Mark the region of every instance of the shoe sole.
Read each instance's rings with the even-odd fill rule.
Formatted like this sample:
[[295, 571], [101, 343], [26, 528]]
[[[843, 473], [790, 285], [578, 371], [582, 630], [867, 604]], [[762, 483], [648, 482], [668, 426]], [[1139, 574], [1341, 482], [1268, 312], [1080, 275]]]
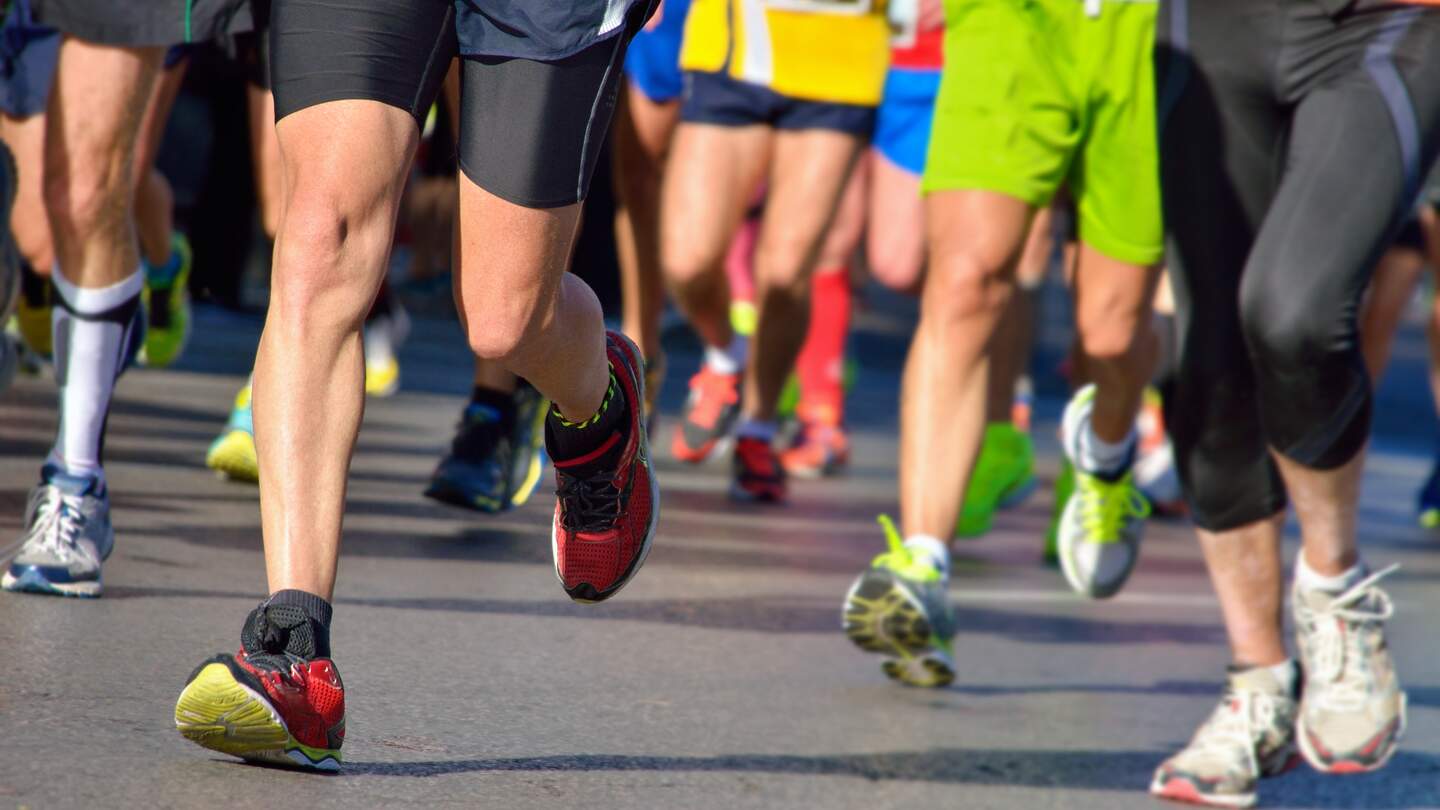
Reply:
[[[1401, 691], [1400, 698], [1399, 714], [1392, 723], [1394, 727], [1390, 734], [1385, 750], [1379, 758], [1372, 761], [1366, 761], [1350, 758], [1342, 758], [1328, 762], [1318, 754], [1310, 740], [1310, 734], [1303, 710], [1296, 726], [1296, 736], [1299, 750], [1305, 761], [1313, 768], [1322, 773], [1334, 775], [1351, 775], [1373, 772], [1385, 767], [1398, 749], [1398, 743], [1403, 738], [1407, 723], [1408, 695]], [[1383, 729], [1371, 739], [1378, 739], [1387, 732]]]
[[473, 495], [456, 485], [445, 479], [434, 479], [423, 493], [424, 496], [441, 503], [487, 514], [498, 514], [508, 510], [510, 502]]
[[1149, 791], [1155, 797], [1171, 801], [1200, 805], [1230, 808], [1250, 808], [1256, 805], [1258, 796], [1254, 793], [1230, 795], [1208, 795], [1202, 792], [1191, 779], [1177, 776], [1163, 781], [1157, 778], [1151, 785]]
[[33, 569], [27, 569], [18, 578], [8, 571], [0, 578], [0, 589], [12, 592], [60, 596], [74, 598], [99, 598], [102, 594], [102, 582], [98, 579], [93, 581], [76, 583], [53, 583]]
[[716, 438], [707, 443], [702, 449], [693, 449], [684, 444], [682, 439], [678, 436], [672, 441], [671, 454], [674, 459], [687, 464], [698, 465], [705, 463], [712, 457], [723, 456], [728, 454], [733, 445], [733, 437], [727, 434]]
[[787, 498], [783, 485], [772, 491], [760, 492], [753, 492], [744, 488], [737, 482], [732, 482], [728, 493], [731, 500], [744, 503], [781, 504], [785, 502]]
[[956, 674], [953, 663], [946, 654], [931, 644], [933, 630], [920, 604], [887, 573], [871, 569], [860, 576], [846, 594], [842, 619], [846, 637], [863, 651], [888, 656], [881, 666], [883, 672], [890, 679], [913, 686], [933, 688], [946, 686], [953, 682]]
[[[650, 519], [640, 551], [635, 561], [611, 589], [593, 599], [577, 598], [566, 588], [563, 576], [559, 568], [558, 540], [556, 530], [556, 519], [552, 517], [552, 558], [555, 575], [572, 601], [582, 604], [595, 604], [608, 600], [620, 592], [635, 576], [643, 566], [652, 548], [660, 517], [660, 491], [650, 452], [645, 419], [635, 419], [635, 424], [640, 433], [639, 454], [650, 466], [648, 477], [652, 504]], [[630, 356], [627, 366], [637, 393], [637, 403], [632, 403], [630, 407], [643, 406], [646, 389], [643, 373], [637, 373], [637, 369], [643, 369], [642, 355], [634, 343], [629, 338], [618, 332], [607, 332], [616, 338], [621, 350]]]
[[182, 691], [175, 708], [175, 724], [182, 736], [207, 749], [252, 762], [318, 771], [339, 771], [341, 762], [339, 750], [310, 748], [295, 740], [282, 719], [267, 700], [234, 678], [227, 666], [219, 662], [206, 665]]
[[206, 466], [215, 471], [227, 480], [249, 483], [258, 483], [258, 471], [257, 460], [249, 453], [234, 446], [235, 442], [230, 441], [233, 432], [218, 440], [207, 453]]

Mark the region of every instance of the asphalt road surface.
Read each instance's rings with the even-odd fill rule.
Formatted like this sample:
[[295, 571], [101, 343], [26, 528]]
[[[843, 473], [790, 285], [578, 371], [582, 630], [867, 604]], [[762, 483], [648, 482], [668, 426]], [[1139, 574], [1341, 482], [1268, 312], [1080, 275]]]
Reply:
[[[1218, 613], [1191, 532], [1183, 523], [1152, 522], [1140, 566], [1123, 595], [1105, 604], [1081, 601], [1038, 559], [1057, 459], [1053, 433], [1060, 400], [1052, 394], [1039, 403], [1040, 492], [999, 519], [992, 535], [961, 547], [952, 588], [959, 607], [958, 682], [939, 692], [895, 687], [839, 633], [839, 603], [850, 581], [883, 546], [875, 513], [894, 510], [898, 363], [904, 347], [905, 310], [862, 318], [860, 383], [854, 395], [855, 465], [844, 479], [796, 483], [789, 507], [739, 507], [725, 500], [725, 464], [683, 469], [661, 454], [662, 527], [645, 571], [615, 601], [591, 608], [570, 604], [554, 579], [547, 540], [548, 488], [518, 512], [491, 518], [433, 504], [420, 495], [469, 387], [468, 361], [453, 323], [426, 320], [403, 351], [404, 389], [394, 398], [369, 402], [353, 472], [332, 640], [350, 700], [345, 771], [334, 777], [241, 765], [185, 742], [172, 728], [173, 703], [191, 667], [214, 652], [235, 650], [242, 619], [264, 591], [256, 490], [214, 478], [202, 457], [250, 363], [259, 322], [250, 318], [201, 309], [192, 349], [176, 370], [131, 372], [120, 382], [106, 450], [119, 546], [105, 570], [105, 598], [89, 602], [0, 594], [0, 807], [216, 806], [301, 807], [401, 806], [665, 808], [1139, 808], [1160, 806], [1144, 793], [1153, 767], [1186, 739], [1215, 701], [1227, 659]], [[1388, 584], [1398, 606], [1390, 636], [1410, 698], [1410, 734], [1389, 768], [1376, 776], [1322, 777], [1304, 768], [1262, 785], [1262, 807], [1440, 808], [1440, 654], [1434, 619], [1440, 609], [1440, 540], [1412, 527], [1412, 493], [1426, 471], [1436, 425], [1423, 384], [1423, 341], [1412, 327], [1402, 338], [1386, 389], [1361, 517], [1364, 548], [1373, 564], [1404, 563]], [[54, 431], [53, 384], [33, 377], [0, 397], [0, 533], [18, 533], [25, 495]], [[666, 391], [667, 416], [673, 416], [696, 357], [679, 334]]]

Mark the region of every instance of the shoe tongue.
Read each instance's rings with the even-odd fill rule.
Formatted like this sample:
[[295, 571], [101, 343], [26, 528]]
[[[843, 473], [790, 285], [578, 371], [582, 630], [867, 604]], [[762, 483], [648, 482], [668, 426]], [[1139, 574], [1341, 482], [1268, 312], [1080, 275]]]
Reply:
[[262, 605], [251, 612], [242, 631], [242, 646], [248, 655], [275, 655], [290, 654], [306, 660], [316, 657], [316, 643], [314, 630], [311, 622], [302, 609], [293, 605]]

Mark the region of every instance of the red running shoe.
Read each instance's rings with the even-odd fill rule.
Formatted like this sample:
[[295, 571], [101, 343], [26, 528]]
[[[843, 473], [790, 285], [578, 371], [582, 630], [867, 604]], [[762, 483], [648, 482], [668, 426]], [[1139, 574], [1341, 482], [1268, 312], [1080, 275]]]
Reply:
[[[297, 607], [264, 605], [253, 614], [242, 637], [242, 650], [233, 657], [223, 653], [204, 662], [192, 673], [175, 706], [175, 723], [182, 736], [206, 748], [250, 761], [326, 771], [339, 771], [345, 730], [344, 687], [334, 663], [328, 658], [305, 658], [285, 652], [285, 633], [305, 619]], [[276, 637], [281, 639], [278, 653], [267, 651]], [[258, 624], [278, 628], [278, 632], [255, 631]]]
[[676, 429], [672, 443], [672, 455], [678, 460], [690, 463], [701, 463], [712, 453], [719, 442], [729, 434], [740, 413], [740, 374], [720, 374], [703, 365], [691, 379], [689, 386], [690, 392], [684, 410], [683, 421]]
[[733, 477], [730, 494], [734, 500], [777, 503], [786, 500], [786, 482], [785, 471], [770, 442], [754, 437], [741, 437], [736, 440], [732, 462]]
[[[644, 416], [645, 390], [641, 353], [626, 336], [607, 329], [607, 355], [617, 384], [621, 386], [628, 413], [616, 432], [594, 452], [575, 459], [553, 458], [557, 482], [557, 503], [552, 526], [552, 545], [556, 574], [569, 597], [578, 602], [593, 603], [610, 598], [632, 579], [649, 553], [658, 524], [660, 491], [651, 466]], [[597, 459], [613, 458], [612, 462], [596, 466]]]

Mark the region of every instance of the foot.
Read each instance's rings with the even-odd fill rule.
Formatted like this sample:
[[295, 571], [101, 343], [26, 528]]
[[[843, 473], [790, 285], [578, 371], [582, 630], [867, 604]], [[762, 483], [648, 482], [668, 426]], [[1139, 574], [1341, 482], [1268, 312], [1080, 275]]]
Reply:
[[797, 411], [799, 418], [799, 429], [790, 447], [780, 454], [780, 461], [787, 474], [802, 478], [816, 478], [839, 474], [849, 463], [849, 445], [847, 436], [836, 409], [829, 406], [801, 406]]
[[253, 388], [248, 383], [237, 394], [229, 419], [218, 437], [211, 443], [206, 455], [206, 466], [227, 479], [257, 484], [259, 475], [257, 451], [255, 447], [251, 396]]
[[1186, 747], [1161, 765], [1153, 777], [1149, 792], [1161, 798], [1222, 807], [1247, 808], [1256, 804], [1256, 787], [1260, 778], [1282, 774], [1297, 762], [1293, 747], [1297, 700], [1268, 667], [1230, 671], [1220, 702]]
[[344, 687], [333, 660], [315, 656], [305, 614], [294, 606], [261, 604], [248, 618], [242, 634], [242, 649], [235, 655], [221, 654], [205, 661], [191, 674], [175, 706], [175, 722], [180, 734], [202, 747], [249, 761], [322, 771], [339, 771], [345, 730]]
[[147, 326], [144, 343], [138, 359], [141, 365], [156, 368], [168, 367], [180, 357], [188, 341], [191, 327], [191, 307], [188, 289], [188, 283], [192, 262], [191, 248], [185, 236], [177, 232], [172, 237], [172, 265], [165, 268], [146, 268], [146, 277], [142, 300], [147, 319]]
[[740, 413], [740, 374], [719, 374], [705, 365], [690, 381], [690, 393], [684, 408], [682, 422], [676, 429], [672, 443], [672, 453], [677, 460], [692, 463], [700, 463], [706, 460], [722, 440], [728, 436]]
[[645, 389], [641, 354], [629, 339], [611, 329], [607, 333], [607, 355], [615, 384], [619, 386], [627, 411], [618, 428], [597, 452], [577, 458], [566, 458], [551, 449], [557, 479], [557, 503], [552, 526], [552, 545], [556, 574], [567, 594], [576, 602], [598, 602], [610, 598], [632, 579], [649, 553], [659, 521], [659, 487], [652, 470], [644, 418]]
[[493, 407], [471, 402], [466, 408], [449, 454], [440, 462], [424, 494], [437, 501], [489, 513], [497, 513], [526, 503], [538, 485], [544, 465], [543, 428], [548, 402], [532, 386], [520, 381], [513, 396], [514, 420], [508, 431]]
[[1417, 497], [1418, 505], [1417, 511], [1419, 524], [1424, 528], [1430, 530], [1440, 529], [1440, 456], [1437, 456], [1429, 476]]
[[1306, 683], [1300, 711], [1297, 735], [1303, 756], [1315, 769], [1329, 773], [1361, 773], [1383, 768], [1395, 751], [1406, 725], [1406, 696], [1398, 684], [1384, 632], [1384, 623], [1393, 613], [1393, 602], [1377, 583], [1399, 567], [1392, 566], [1367, 577], [1339, 595], [1294, 585], [1290, 598], [1298, 646]]
[[408, 337], [410, 326], [409, 315], [396, 304], [387, 312], [368, 319], [364, 329], [364, 341], [366, 362], [365, 379], [365, 390], [368, 395], [383, 398], [391, 396], [400, 389], [400, 367], [396, 353]]
[[787, 496], [787, 490], [785, 470], [769, 441], [760, 438], [743, 436], [736, 439], [732, 459], [732, 483], [730, 489], [730, 498], [740, 501], [775, 503], [783, 502]]
[[1086, 471], [1078, 462], [1080, 433], [1087, 430], [1095, 388], [1088, 386], [1076, 393], [1066, 408], [1062, 423], [1062, 442], [1068, 459], [1074, 468], [1074, 490], [1066, 501], [1058, 527], [1058, 551], [1062, 571], [1073, 591], [1091, 598], [1109, 598], [1123, 587], [1137, 562], [1145, 518], [1151, 513], [1148, 502], [1135, 486], [1130, 463], [1120, 471], [1102, 475]]
[[1011, 423], [997, 422], [987, 425], [979, 455], [965, 494], [956, 534], [961, 537], [971, 538], [980, 536], [989, 531], [996, 511], [1019, 504], [1035, 490], [1033, 445], [1028, 434], [1019, 430]]
[[26, 509], [26, 530], [20, 541], [17, 554], [13, 548], [0, 559], [15, 555], [0, 581], [3, 590], [77, 597], [99, 597], [102, 591], [101, 566], [113, 549], [114, 537], [109, 511], [108, 493], [100, 479], [71, 476], [48, 466], [42, 474], [42, 483], [32, 490]]
[[891, 679], [911, 686], [940, 687], [953, 683], [955, 674], [951, 639], [956, 629], [942, 572], [925, 560], [919, 559], [906, 547], [888, 516], [881, 516], [880, 521], [886, 535], [888, 551], [876, 557], [871, 566], [853, 583], [846, 596], [842, 616], [846, 636], [861, 649], [884, 656], [882, 671]]

